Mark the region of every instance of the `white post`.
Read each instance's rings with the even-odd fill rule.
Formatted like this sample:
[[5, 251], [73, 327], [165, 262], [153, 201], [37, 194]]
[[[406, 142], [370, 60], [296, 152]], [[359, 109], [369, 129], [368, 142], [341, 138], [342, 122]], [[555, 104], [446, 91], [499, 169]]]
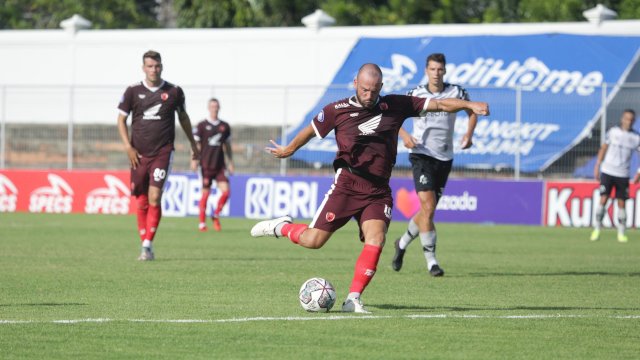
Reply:
[[73, 83], [70, 87], [69, 100], [69, 118], [68, 125], [67, 148], [67, 170], [73, 170], [73, 144], [74, 122], [74, 87]]
[[6, 131], [5, 127], [6, 119], [6, 86], [2, 86], [2, 97], [1, 101], [2, 111], [0, 117], [0, 169], [4, 169], [6, 164], [5, 163], [5, 159], [6, 135], [5, 131]]
[[601, 113], [602, 113], [601, 118], [601, 125], [600, 132], [601, 130], [600, 139], [600, 144], [601, 146], [605, 143], [606, 139], [607, 112], [607, 84], [603, 82], [602, 87], [602, 93], [601, 108], [602, 106]]
[[515, 115], [516, 131], [516, 148], [514, 168], [514, 177], [516, 181], [520, 180], [521, 154], [521, 148], [520, 150], [521, 142], [521, 124], [522, 102], [522, 86], [518, 85], [516, 88], [516, 111]]
[[[288, 108], [288, 104], [289, 90], [287, 85], [284, 88], [283, 110], [283, 114], [281, 128], [281, 143], [282, 147], [287, 145], [286, 131], [287, 114]], [[287, 163], [288, 159], [286, 158], [280, 160], [280, 176], [286, 176], [287, 170]]]

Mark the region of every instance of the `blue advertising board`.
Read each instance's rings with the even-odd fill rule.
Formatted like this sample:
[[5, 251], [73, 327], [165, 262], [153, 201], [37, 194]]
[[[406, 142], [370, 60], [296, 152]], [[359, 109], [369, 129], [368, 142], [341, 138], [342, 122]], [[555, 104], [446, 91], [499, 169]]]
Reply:
[[[473, 180], [451, 179], [439, 203], [436, 214], [436, 220], [440, 222], [457, 222], [541, 225], [542, 219], [543, 181], [525, 181]], [[264, 219], [289, 215], [298, 220], [312, 218], [333, 182], [333, 177], [305, 176], [293, 176], [289, 177], [250, 175], [235, 175], [230, 178], [231, 196], [221, 215], [254, 219]], [[176, 173], [169, 176], [162, 200], [163, 214], [167, 216], [197, 216], [199, 211], [198, 205], [201, 197], [201, 181], [195, 173]], [[413, 186], [413, 180], [408, 178], [392, 178], [390, 184], [393, 191], [394, 204], [392, 220], [407, 221], [419, 210], [419, 200]], [[213, 186], [211, 195], [208, 200], [208, 214], [212, 213], [217, 203], [219, 195]]]
[[[381, 66], [384, 77], [383, 93], [405, 93], [413, 86], [426, 83], [423, 72], [426, 56], [439, 51], [447, 56], [445, 81], [466, 87], [472, 99], [490, 103], [492, 114], [487, 117], [480, 117], [475, 131], [473, 147], [464, 151], [456, 148], [455, 167], [488, 168], [513, 167], [516, 152], [521, 153], [521, 172], [535, 172], [544, 170], [586, 136], [596, 121], [602, 102], [601, 89], [604, 83], [622, 83], [638, 59], [640, 37], [591, 36], [558, 34], [518, 36], [473, 36], [394, 38], [361, 38], [354, 47], [327, 90], [298, 126], [291, 129], [286, 137], [290, 139], [299, 131], [328, 103], [354, 94], [352, 83], [358, 69], [363, 63], [372, 62]], [[336, 151], [335, 138], [332, 133], [325, 139], [314, 138], [292, 158], [313, 163], [331, 164]], [[467, 115], [461, 111], [456, 126], [454, 144], [458, 144], [466, 129]], [[516, 90], [522, 87], [520, 131], [516, 122]], [[399, 154], [397, 165], [409, 166], [407, 157]], [[405, 128], [411, 131], [411, 121], [405, 121]], [[400, 141], [399, 152], [406, 152]]]

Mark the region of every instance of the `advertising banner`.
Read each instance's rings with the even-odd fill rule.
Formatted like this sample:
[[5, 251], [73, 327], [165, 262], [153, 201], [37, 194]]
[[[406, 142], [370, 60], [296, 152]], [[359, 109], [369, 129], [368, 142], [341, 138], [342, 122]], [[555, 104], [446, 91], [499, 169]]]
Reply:
[[[570, 35], [565, 33], [515, 36], [458, 36], [399, 38], [361, 38], [335, 76], [329, 88], [298, 126], [292, 129], [287, 136], [289, 140], [312, 120], [326, 104], [354, 94], [352, 82], [362, 63], [372, 62], [381, 66], [384, 79], [383, 93], [405, 94], [413, 86], [427, 83], [424, 77], [425, 58], [433, 52], [445, 53], [447, 59], [445, 81], [466, 87], [472, 100], [489, 102], [492, 114], [488, 117], [480, 117], [475, 131], [474, 146], [466, 151], [457, 147], [466, 130], [467, 116], [460, 111], [454, 134], [455, 167], [496, 168], [513, 167], [515, 154], [521, 153], [521, 171], [528, 172], [542, 171], [584, 138], [597, 120], [602, 101], [601, 88], [604, 83], [622, 84], [637, 61], [640, 37]], [[315, 138], [294, 154], [293, 158], [311, 163], [331, 164], [336, 150], [335, 135], [331, 134], [325, 139]], [[518, 86], [522, 88], [520, 125], [516, 122], [517, 104], [515, 90]], [[409, 166], [407, 156], [398, 156], [398, 165]], [[410, 131], [412, 121], [405, 121], [405, 128]], [[615, 87], [609, 94], [610, 100], [617, 91]], [[401, 144], [398, 150], [407, 152]]]
[[[479, 223], [512, 224], [541, 225], [543, 183], [539, 181], [523, 181], [519, 182], [511, 181], [450, 179], [436, 209], [435, 222], [456, 222]], [[418, 210], [420, 205], [412, 179], [393, 179], [392, 186], [394, 193], [394, 220], [409, 220]]]
[[[34, 171], [2, 170], [0, 174], [0, 212], [66, 213], [115, 214], [135, 214], [135, 203], [131, 198], [128, 185], [129, 171], [104, 172], [100, 171]], [[435, 219], [442, 222], [458, 222], [541, 225], [543, 182], [525, 182], [451, 179], [439, 204]], [[311, 219], [333, 182], [333, 177], [301, 176], [283, 177], [277, 176], [235, 175], [230, 178], [231, 196], [222, 212], [222, 216], [263, 219], [289, 215], [297, 219]], [[201, 194], [201, 181], [196, 173], [175, 173], [170, 175], [165, 185], [162, 201], [163, 216], [198, 216]], [[419, 210], [419, 201], [413, 187], [413, 181], [408, 178], [392, 178], [391, 183], [394, 199], [393, 220], [407, 221]], [[216, 206], [220, 195], [214, 187], [208, 200], [207, 213], [211, 214]]]
[[65, 213], [114, 214], [125, 214], [132, 213], [129, 185], [129, 171], [110, 172], [98, 171], [38, 171], [0, 170], [0, 212]]
[[[576, 182], [545, 182], [545, 195], [544, 224], [548, 226], [577, 227], [591, 227], [594, 223], [596, 207], [600, 198], [599, 183], [592, 181]], [[627, 217], [627, 227], [639, 228], [640, 224], [640, 186], [631, 183], [629, 194], [630, 198], [626, 201], [625, 206]], [[609, 200], [606, 204], [606, 210], [603, 222], [603, 227], [611, 227], [618, 224], [618, 209], [616, 201]]]

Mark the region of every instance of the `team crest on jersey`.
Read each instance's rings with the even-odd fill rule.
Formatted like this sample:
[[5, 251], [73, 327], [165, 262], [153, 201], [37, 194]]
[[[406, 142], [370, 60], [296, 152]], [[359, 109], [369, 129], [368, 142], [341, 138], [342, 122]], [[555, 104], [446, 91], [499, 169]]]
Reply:
[[162, 93], [161, 95], [161, 99], [164, 101], [166, 101], [167, 100], [169, 96], [168, 93], [164, 92], [166, 93]]
[[388, 110], [388, 104], [383, 102], [382, 101], [379, 105], [379, 106], [382, 111], [384, 111]]
[[317, 116], [318, 123], [319, 122], [323, 122], [324, 120], [324, 111], [322, 110]]
[[327, 212], [325, 217], [328, 222], [331, 222], [335, 220], [335, 214], [332, 212]]
[[220, 125], [219, 127], [219, 131], [222, 132], [226, 131], [225, 130], [225, 126], [224, 125]]

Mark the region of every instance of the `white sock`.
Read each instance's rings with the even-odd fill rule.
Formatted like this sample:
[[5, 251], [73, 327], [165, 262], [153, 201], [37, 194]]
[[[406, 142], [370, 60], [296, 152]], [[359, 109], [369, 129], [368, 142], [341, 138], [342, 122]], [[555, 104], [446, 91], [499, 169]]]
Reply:
[[150, 240], [146, 239], [142, 242], [142, 247], [151, 250], [152, 246], [152, 242]]
[[595, 222], [594, 226], [595, 230], [600, 230], [602, 223], [602, 222], [604, 215], [604, 206], [598, 204], [596, 208], [595, 218]]
[[417, 224], [415, 223], [413, 218], [409, 221], [407, 230], [401, 237], [399, 243], [399, 248], [404, 250], [418, 235], [419, 233], [419, 229]]
[[289, 222], [283, 222], [277, 225], [276, 224], [275, 230], [275, 234], [277, 234], [278, 236], [282, 236], [286, 235], [282, 233], [282, 228]]
[[361, 293], [357, 292], [350, 292], [347, 297], [347, 299], [356, 299], [360, 298]]
[[202, 229], [206, 227], [206, 223], [202, 222], [199, 223], [199, 228]]
[[420, 232], [420, 238], [423, 248], [425, 258], [427, 262], [427, 266], [430, 271], [432, 266], [438, 264], [435, 256], [437, 236], [435, 230], [427, 232]]
[[622, 208], [618, 208], [618, 233], [620, 234], [624, 234], [626, 227], [626, 220], [627, 218], [626, 213], [626, 209]]

